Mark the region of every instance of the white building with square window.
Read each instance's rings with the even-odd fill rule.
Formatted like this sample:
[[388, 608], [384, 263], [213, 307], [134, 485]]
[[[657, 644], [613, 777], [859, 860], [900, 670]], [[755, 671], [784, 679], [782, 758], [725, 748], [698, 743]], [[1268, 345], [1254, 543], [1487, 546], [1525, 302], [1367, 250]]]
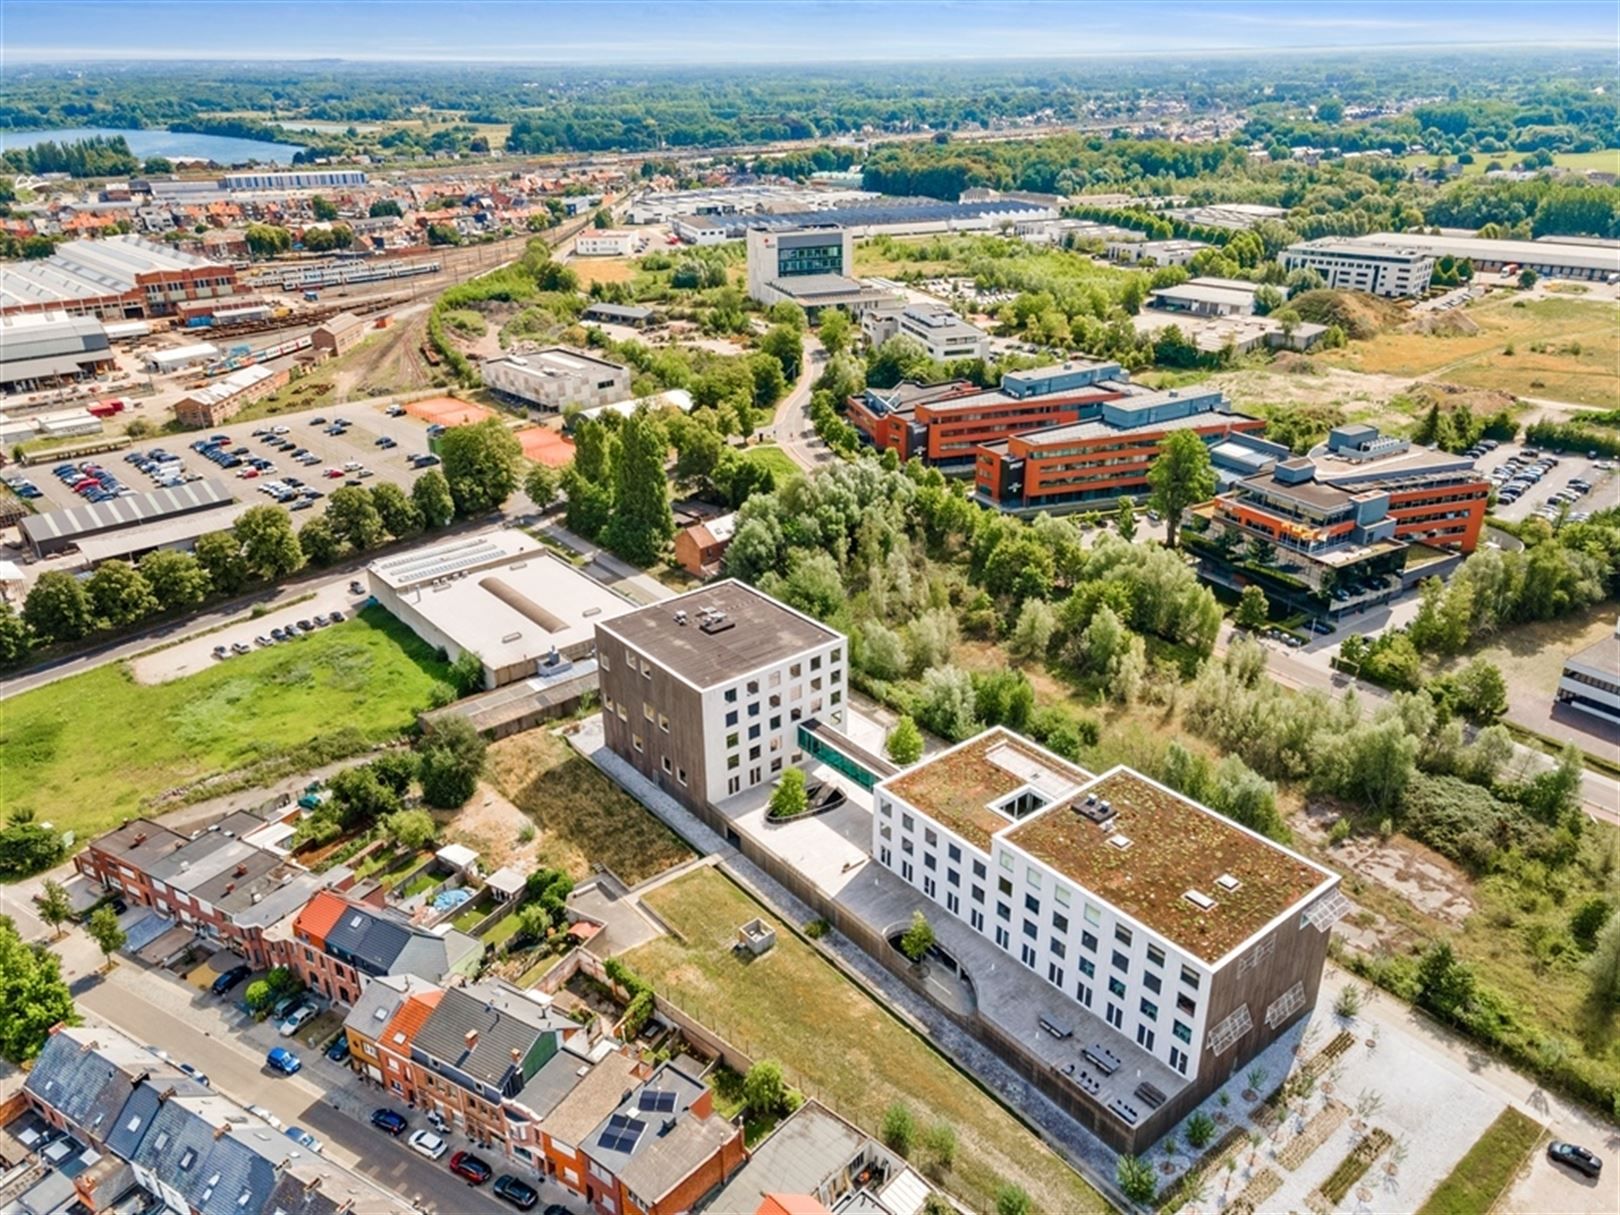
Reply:
[[1143, 1051], [1190, 1080], [1189, 1093], [1206, 1093], [1267, 1045], [1314, 1002], [1327, 949], [1328, 929], [1343, 909], [1337, 874], [1125, 767], [1095, 776], [1017, 735], [998, 727], [878, 783], [874, 791], [872, 855], [884, 866], [1110, 1027], [1109, 1039]]
[[785, 768], [803, 763], [799, 726], [814, 719], [841, 731], [846, 713], [846, 641], [842, 635], [745, 584], [725, 580], [601, 623], [596, 633], [605, 740], [613, 750], [685, 804], [700, 809], [779, 778]]

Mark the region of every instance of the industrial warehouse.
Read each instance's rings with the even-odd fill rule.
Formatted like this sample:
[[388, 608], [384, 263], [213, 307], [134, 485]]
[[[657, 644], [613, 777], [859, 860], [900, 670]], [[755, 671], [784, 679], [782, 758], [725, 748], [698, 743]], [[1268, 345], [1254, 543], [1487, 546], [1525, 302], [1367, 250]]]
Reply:
[[119, 236], [101, 240], [75, 240], [59, 245], [48, 259], [9, 264], [0, 292], [0, 315], [39, 312], [65, 312], [78, 316], [97, 316], [108, 321], [172, 315], [180, 302], [228, 297], [237, 294], [236, 267], [184, 253], [134, 236]]
[[483, 661], [485, 688], [496, 688], [540, 673], [540, 664], [555, 655], [551, 668], [594, 651], [594, 626], [631, 610], [634, 605], [556, 557], [522, 532], [509, 529], [478, 537], [450, 541], [375, 562], [367, 570], [369, 589], [378, 602], [427, 642], [444, 650], [452, 660], [472, 651]]

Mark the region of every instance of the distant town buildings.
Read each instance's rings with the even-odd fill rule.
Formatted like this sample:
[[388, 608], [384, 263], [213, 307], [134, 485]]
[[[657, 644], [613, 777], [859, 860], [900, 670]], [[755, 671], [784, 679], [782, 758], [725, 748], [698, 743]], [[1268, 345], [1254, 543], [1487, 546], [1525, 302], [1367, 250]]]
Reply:
[[523, 404], [550, 411], [560, 411], [570, 406], [594, 407], [625, 399], [630, 393], [630, 372], [626, 367], [570, 347], [555, 346], [524, 354], [511, 354], [483, 361], [480, 371], [487, 387]]
[[931, 359], [940, 362], [986, 358], [989, 352], [989, 338], [983, 331], [964, 321], [948, 305], [936, 303], [911, 303], [896, 311], [888, 309], [873, 309], [862, 319], [862, 332], [867, 341], [875, 346], [895, 336], [904, 336], [921, 344]]
[[641, 238], [634, 232], [621, 229], [611, 229], [599, 230], [587, 228], [576, 237], [574, 248], [576, 255], [587, 256], [628, 257], [634, 253]]
[[267, 191], [290, 190], [343, 189], [364, 187], [368, 182], [367, 173], [355, 170], [318, 169], [312, 170], [259, 172], [236, 172], [224, 174], [219, 180], [219, 188], [228, 191]]
[[345, 353], [365, 339], [372, 327], [373, 322], [349, 312], [342, 312], [317, 325], [311, 335], [313, 350], [328, 357], [334, 357]]

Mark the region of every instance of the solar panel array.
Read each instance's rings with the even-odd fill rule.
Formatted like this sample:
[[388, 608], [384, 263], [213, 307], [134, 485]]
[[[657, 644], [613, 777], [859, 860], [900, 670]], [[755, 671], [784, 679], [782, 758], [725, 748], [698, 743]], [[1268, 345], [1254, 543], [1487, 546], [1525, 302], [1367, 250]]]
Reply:
[[648, 1111], [660, 1113], [670, 1113], [675, 1109], [677, 1095], [674, 1091], [651, 1089], [646, 1089], [639, 1096], [639, 1108], [643, 1111]]
[[599, 1138], [599, 1146], [606, 1151], [629, 1153], [633, 1151], [641, 1135], [645, 1131], [647, 1123], [641, 1120], [618, 1114], [609, 1116], [607, 1125]]

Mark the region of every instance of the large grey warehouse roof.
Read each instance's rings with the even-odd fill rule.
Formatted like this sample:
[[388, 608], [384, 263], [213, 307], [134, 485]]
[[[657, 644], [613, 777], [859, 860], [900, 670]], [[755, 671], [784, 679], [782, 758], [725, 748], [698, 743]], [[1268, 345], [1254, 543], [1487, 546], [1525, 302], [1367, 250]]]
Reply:
[[1051, 208], [1019, 200], [1005, 199], [977, 202], [955, 203], [923, 198], [883, 197], [868, 203], [853, 203], [846, 206], [813, 211], [750, 215], [741, 217], [716, 217], [723, 219], [741, 219], [745, 227], [845, 226], [972, 219], [987, 215], [1050, 214]]
[[129, 235], [104, 239], [71, 241], [60, 245], [48, 259], [36, 262], [8, 263], [0, 293], [0, 307], [13, 308], [45, 302], [65, 302], [126, 294], [136, 285], [138, 275], [202, 269], [216, 266], [223, 271], [227, 266]]
[[[711, 687], [823, 644], [839, 640], [840, 635], [742, 583], [732, 580], [713, 584], [597, 625], [598, 634], [617, 638], [699, 688]], [[704, 614], [719, 612], [725, 617], [721, 627], [704, 627]], [[599, 640], [598, 651], [613, 661], [623, 661], [623, 655], [604, 649]]]
[[25, 539], [35, 546], [53, 546], [60, 542], [179, 514], [222, 506], [232, 502], [231, 493], [224, 484], [211, 480], [201, 480], [170, 489], [164, 489], [24, 518], [21, 525]]

